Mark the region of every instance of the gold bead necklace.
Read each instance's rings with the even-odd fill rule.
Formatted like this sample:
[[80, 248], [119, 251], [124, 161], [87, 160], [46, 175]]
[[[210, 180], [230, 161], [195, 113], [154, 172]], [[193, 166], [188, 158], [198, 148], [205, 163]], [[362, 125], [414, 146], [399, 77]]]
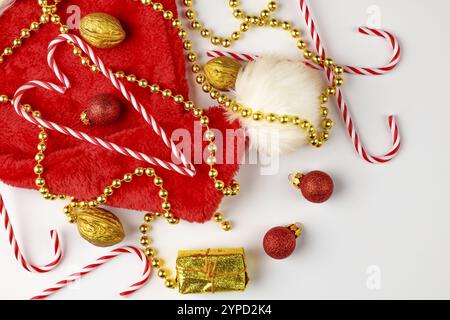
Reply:
[[[233, 16], [243, 21], [241, 27], [244, 25], [246, 31], [253, 27], [260, 27], [269, 26], [273, 28], [280, 28], [285, 31], [289, 32], [290, 35], [296, 42], [298, 49], [303, 50], [303, 55], [306, 60], [311, 60], [314, 64], [331, 68], [336, 76], [336, 78], [332, 86], [325, 88], [319, 98], [319, 111], [321, 118], [321, 124], [322, 129], [320, 132], [307, 120], [296, 115], [280, 114], [270, 112], [266, 113], [244, 106], [220, 91], [216, 90], [209, 84], [207, 79], [202, 70], [203, 67], [197, 63], [197, 56], [192, 49], [192, 44], [188, 37], [188, 33], [186, 29], [179, 27], [177, 22], [171, 24], [179, 29], [179, 36], [185, 45], [185, 49], [190, 51], [188, 54], [188, 61], [192, 63], [192, 71], [198, 75], [195, 78], [195, 82], [202, 87], [202, 90], [227, 109], [245, 118], [251, 119], [254, 121], [265, 121], [269, 123], [277, 123], [285, 125], [293, 125], [299, 127], [307, 133], [308, 140], [311, 145], [320, 148], [329, 138], [329, 133], [333, 126], [333, 121], [328, 117], [329, 111], [325, 105], [329, 102], [329, 97], [335, 95], [338, 87], [342, 86], [344, 82], [342, 77], [344, 72], [342, 66], [336, 65], [333, 59], [328, 57], [324, 58], [317, 54], [315, 56], [310, 49], [307, 42], [301, 38], [301, 31], [292, 27], [292, 23], [288, 21], [280, 21], [272, 17], [270, 13], [277, 9], [277, 4], [274, 0], [268, 3], [268, 12], [263, 10], [259, 18], [246, 15], [242, 9], [240, 9], [238, 0], [232, 0], [228, 3], [233, 9]], [[186, 8], [186, 17], [192, 21], [192, 16], [196, 16], [193, 6], [194, 0], [184, 0], [183, 3]], [[141, 1], [146, 5], [150, 5], [155, 4], [151, 1]], [[202, 23], [196, 20], [200, 25]], [[219, 41], [218, 45], [222, 45]]]
[[204, 26], [204, 24], [197, 19], [197, 12], [194, 11], [193, 6], [193, 0], [184, 0], [183, 3], [187, 8], [185, 15], [190, 21], [190, 28], [198, 31], [202, 37], [210, 40], [213, 45], [222, 46], [226, 48], [230, 47], [233, 42], [238, 41], [241, 37], [241, 33], [249, 31], [250, 25], [264, 25], [272, 15], [270, 14], [277, 9], [277, 1], [271, 1], [269, 2], [266, 9], [261, 10], [259, 16], [247, 16], [245, 12], [238, 7], [239, 3], [237, 0], [230, 0], [229, 5], [233, 10], [233, 16], [237, 18], [244, 18], [242, 23], [240, 25], [239, 30], [232, 32], [229, 37], [225, 37], [223, 38], [212, 33], [209, 29]]

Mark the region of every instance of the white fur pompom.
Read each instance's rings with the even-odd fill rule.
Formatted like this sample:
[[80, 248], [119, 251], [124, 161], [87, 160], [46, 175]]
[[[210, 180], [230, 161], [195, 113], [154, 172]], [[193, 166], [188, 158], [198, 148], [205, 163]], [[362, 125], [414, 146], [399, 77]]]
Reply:
[[[250, 108], [255, 112], [259, 111], [265, 114], [274, 113], [281, 115], [295, 115], [317, 126], [320, 120], [318, 99], [323, 89], [324, 83], [319, 72], [312, 70], [299, 61], [293, 61], [267, 56], [247, 64], [239, 73], [235, 86], [236, 100], [245, 107]], [[290, 124], [281, 124], [277, 121], [269, 124], [266, 120], [255, 121], [250, 117], [246, 118], [230, 112], [229, 115], [231, 119], [240, 119], [247, 128], [250, 141], [250, 146], [268, 154], [278, 153], [285, 154], [297, 149], [308, 141], [306, 133], [297, 126]]]
[[0, 15], [1, 17], [6, 10], [7, 10], [14, 4], [15, 0], [0, 0]]

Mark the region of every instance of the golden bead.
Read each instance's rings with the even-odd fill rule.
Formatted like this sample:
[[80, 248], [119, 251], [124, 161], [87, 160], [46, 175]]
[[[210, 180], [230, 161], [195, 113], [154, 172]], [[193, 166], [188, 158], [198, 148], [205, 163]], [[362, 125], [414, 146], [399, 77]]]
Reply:
[[296, 125], [296, 126], [300, 125], [301, 121], [301, 118], [297, 116], [293, 116], [295, 117], [292, 117], [292, 124]]
[[9, 47], [6, 47], [3, 52], [4, 55], [12, 55], [13, 51], [13, 49]]
[[326, 129], [330, 129], [333, 128], [333, 121], [330, 119], [324, 119], [322, 122], [322, 128]]
[[237, 112], [236, 113], [241, 111], [242, 107], [240, 104], [234, 104], [231, 109], [232, 109], [233, 112]]
[[150, 222], [154, 220], [154, 214], [152, 213], [149, 213], [145, 214], [144, 218], [145, 222]]
[[217, 212], [215, 213], [214, 213], [213, 217], [216, 222], [221, 222], [223, 219], [223, 215], [221, 213]]
[[320, 55], [316, 55], [314, 56], [313, 57], [313, 62], [318, 65], [319, 65], [323, 64], [323, 60], [321, 56]]
[[53, 14], [51, 17], [51, 22], [55, 24], [59, 24], [61, 20], [60, 16], [58, 15]]
[[139, 227], [140, 233], [145, 234], [147, 233], [149, 229], [148, 225], [144, 224], [143, 224]]
[[44, 179], [40, 177], [38, 177], [35, 181], [36, 186], [41, 187], [45, 186], [45, 179]]
[[163, 278], [161, 279], [165, 279], [168, 275], [167, 271], [163, 269], [159, 269], [161, 270], [158, 270], [158, 277]]
[[144, 88], [148, 86], [148, 81], [146, 79], [142, 79], [138, 81], [138, 84], [139, 86]]
[[168, 288], [175, 288], [176, 284], [176, 281], [172, 279], [166, 279], [165, 283], [165, 287]]
[[283, 21], [281, 24], [281, 26], [284, 30], [288, 30], [291, 29], [291, 23], [287, 21]]
[[155, 11], [159, 11], [158, 12], [163, 10], [163, 5], [160, 3], [155, 3], [153, 4], [153, 8]]
[[41, 25], [37, 22], [32, 22], [30, 26], [30, 29], [33, 30], [38, 30], [40, 26]]
[[100, 196], [98, 197], [97, 198], [97, 202], [101, 204], [105, 203], [107, 200], [105, 196]]
[[113, 189], [110, 187], [106, 187], [104, 190], [104, 194], [107, 196], [111, 196], [113, 193]]
[[241, 112], [241, 116], [245, 118], [247, 118], [251, 116], [252, 114], [252, 110], [249, 108], [244, 108]]
[[[115, 77], [119, 79], [121, 79], [125, 77], [125, 73], [122, 71], [118, 71], [115, 73]], [[74, 49], [74, 54], [77, 54], [82, 53], [80, 52], [82, 51], [77, 48]]]
[[343, 79], [338, 77], [339, 78], [335, 78], [334, 81], [335, 86], [339, 87], [343, 86], [344, 82], [344, 80]]
[[212, 178], [216, 178], [218, 175], [218, 171], [215, 169], [210, 169], [209, 172], [209, 177]]
[[184, 108], [187, 110], [191, 110], [194, 106], [194, 102], [190, 101], [188, 101], [184, 103]]
[[179, 37], [181, 38], [185, 38], [187, 35], [187, 31], [184, 29], [180, 29], [178, 33]]
[[326, 95], [321, 95], [319, 99], [321, 104], [327, 103], [329, 99], [328, 98]]
[[233, 12], [233, 16], [236, 18], [241, 18], [243, 15], [243, 11], [239, 9], [234, 9]]
[[164, 18], [168, 20], [173, 19], [173, 12], [171, 11], [164, 11], [163, 16]]
[[231, 46], [231, 39], [225, 38], [224, 40], [223, 38], [221, 43], [223, 47], [227, 48]]
[[19, 38], [17, 38], [13, 40], [13, 45], [14, 47], [18, 47], [22, 45], [22, 40]]
[[187, 18], [191, 20], [195, 18], [195, 12], [193, 10], [189, 9], [188, 9], [185, 14]]
[[231, 38], [234, 40], [239, 40], [240, 38], [240, 32], [238, 31], [236, 31], [231, 34]]
[[328, 87], [330, 88], [327, 88], [327, 94], [330, 95], [335, 95], [336, 93], [336, 88], [332, 87]]
[[223, 195], [226, 196], [231, 196], [232, 194], [232, 188], [230, 187], [225, 187], [227, 188], [223, 189]]
[[161, 186], [163, 183], [163, 179], [161, 177], [157, 177], [157, 175], [154, 179], [153, 183], [157, 186]]
[[253, 113], [253, 117], [252, 115], [253, 120], [258, 121], [262, 120], [264, 118], [264, 114], [261, 112], [257, 112]]
[[331, 58], [326, 58], [324, 62], [324, 63], [326, 67], [330, 67], [334, 66], [334, 60]]
[[329, 112], [328, 108], [324, 107], [323, 106], [320, 110], [321, 116], [326, 117], [329, 113]]
[[266, 120], [269, 122], [274, 122], [278, 119], [277, 118], [276, 114], [272, 113], [271, 113], [266, 116]]
[[39, 164], [35, 166], [34, 169], [34, 173], [37, 174], [43, 174], [44, 170], [43, 166], [40, 164]]
[[88, 202], [88, 206], [91, 208], [96, 208], [98, 205], [97, 201], [93, 200]]
[[130, 173], [128, 173], [124, 175], [123, 180], [126, 182], [131, 182], [133, 178], [133, 175]]
[[138, 176], [142, 176], [144, 174], [145, 170], [144, 168], [140, 167], [139, 167], [135, 169], [134, 174]]
[[309, 50], [305, 50], [304, 53], [304, 58], [308, 60], [312, 58], [313, 57], [313, 53]]
[[166, 199], [168, 196], [168, 191], [164, 189], [160, 189], [159, 193], [159, 197], [163, 199]]
[[76, 222], [76, 216], [74, 215], [69, 215], [67, 218], [69, 223], [72, 224]]
[[164, 97], [168, 98], [172, 96], [172, 91], [169, 89], [165, 89], [165, 91], [164, 89], [162, 93], [163, 97]]
[[69, 32], [69, 27], [67, 25], [64, 25], [60, 26], [60, 33], [61, 33], [65, 34]]
[[270, 17], [270, 11], [266, 9], [265, 9], [261, 11], [260, 15], [262, 19], [266, 19]]
[[189, 40], [185, 40], [183, 43], [183, 45], [184, 49], [189, 50], [192, 48], [192, 42]]
[[213, 131], [209, 130], [208, 129], [205, 133], [205, 138], [210, 141], [214, 139], [215, 135]]
[[156, 258], [155, 258], [153, 259], [152, 260], [152, 266], [156, 268], [158, 268], [162, 265], [162, 261], [160, 259]]
[[7, 95], [0, 95], [0, 103], [7, 103], [9, 100]]
[[37, 149], [40, 151], [44, 152], [46, 149], [46, 144], [44, 143], [39, 143]]
[[[40, 187], [42, 188], [39, 188], [39, 192], [43, 195], [45, 195], [49, 193], [49, 189], [44, 187]], [[66, 214], [66, 209], [68, 209], [70, 213], [70, 210], [66, 207], [65, 206], [64, 211]]]
[[195, 30], [200, 29], [202, 26], [200, 22], [196, 20], [193, 20], [191, 23], [191, 28]]
[[126, 76], [126, 80], [129, 82], [134, 82], [138, 79], [137, 78], [135, 75], [131, 74], [131, 75]]
[[243, 22], [240, 26], [240, 31], [245, 32], [249, 30], [249, 24], [244, 22], [244, 24]]
[[334, 70], [333, 70], [336, 75], [342, 75], [344, 72], [344, 68], [341, 66], [335, 66]]
[[232, 228], [232, 226], [230, 222], [229, 221], [225, 221], [223, 222], [222, 222], [221, 226], [224, 231], [230, 231]]
[[221, 40], [222, 41], [220, 37], [215, 36], [211, 38], [211, 42], [213, 45], [217, 45], [221, 44]]
[[177, 103], [183, 103], [184, 101], [184, 97], [181, 95], [177, 95], [174, 97], [174, 101]]
[[146, 6], [150, 5], [152, 2], [152, 0], [141, 0], [141, 3]]
[[178, 28], [182, 26], [182, 23], [180, 19], [175, 19], [174, 21], [173, 19], [172, 25], [173, 27]]
[[290, 122], [290, 119], [288, 115], [283, 115], [279, 117], [279, 122], [282, 124], [286, 124]]
[[120, 188], [122, 184], [121, 180], [119, 179], [115, 179], [114, 181], [113, 179], [112, 186], [114, 188]]
[[99, 69], [96, 65], [92, 65], [94, 66], [91, 66], [91, 71], [95, 73], [99, 71]]
[[32, 114], [34, 117], [40, 117], [41, 115], [42, 114], [38, 111], [33, 111]]
[[211, 166], [216, 164], [217, 162], [217, 160], [215, 156], [209, 156], [207, 159], [207, 164]]
[[307, 44], [304, 40], [300, 39], [297, 42], [297, 46], [298, 48], [303, 50], [304, 49], [306, 48]]
[[214, 185], [217, 190], [223, 190], [223, 189], [225, 186], [224, 182], [220, 180], [217, 180]]
[[278, 20], [274, 19], [271, 19], [269, 22], [269, 26], [273, 28], [279, 27], [278, 26]]
[[153, 93], [155, 93], [159, 91], [160, 89], [160, 87], [158, 85], [154, 84], [150, 86], [150, 91]]
[[45, 14], [44, 14], [42, 15], [41, 15], [40, 19], [39, 19], [42, 24], [45, 24], [49, 22], [50, 20], [50, 19], [49, 15]]
[[212, 86], [208, 84], [204, 84], [202, 87], [202, 89], [205, 93], [209, 93], [212, 89]]
[[146, 236], [142, 236], [140, 239], [140, 242], [142, 246], [146, 246], [150, 243], [150, 239]]
[[277, 2], [275, 1], [270, 1], [268, 4], [268, 9], [273, 12], [274, 11], [277, 9]]
[[162, 209], [166, 211], [171, 209], [171, 204], [169, 202], [165, 201], [161, 204]]
[[292, 29], [291, 32], [290, 31], [292, 37], [294, 38], [298, 38], [301, 34], [299, 30], [297, 29]]
[[153, 257], [156, 253], [154, 249], [152, 248], [145, 248], [144, 253], [147, 257]]
[[203, 29], [200, 31], [200, 35], [204, 38], [208, 38], [210, 35], [210, 31], [207, 29]]
[[238, 0], [229, 0], [229, 6], [232, 7], [237, 7], [239, 4]]
[[209, 123], [209, 118], [206, 116], [202, 116], [200, 120], [200, 121], [203, 126], [207, 126]]
[[176, 217], [172, 217], [171, 219], [170, 217], [167, 221], [170, 223], [168, 224], [174, 225], [178, 224], [180, 221], [180, 219]]
[[152, 177], [155, 173], [155, 170], [152, 168], [146, 168], [145, 170], [145, 174], [150, 177], [151, 175]]

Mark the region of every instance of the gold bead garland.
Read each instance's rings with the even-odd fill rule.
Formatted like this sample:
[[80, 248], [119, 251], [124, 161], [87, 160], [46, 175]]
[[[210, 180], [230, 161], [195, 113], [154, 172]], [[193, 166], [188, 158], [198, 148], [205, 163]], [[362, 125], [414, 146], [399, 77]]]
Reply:
[[[232, 32], [229, 37], [221, 37], [214, 34], [197, 19], [197, 14], [193, 7], [193, 0], [184, 0], [183, 3], [187, 8], [185, 15], [188, 20], [190, 20], [190, 26], [193, 30], [197, 30], [203, 38], [209, 39], [212, 44], [218, 46], [222, 46], [226, 48], [230, 47], [232, 43], [241, 39], [241, 33], [248, 31], [251, 25], [265, 25], [270, 17], [272, 12], [276, 10], [277, 6], [276, 1], [270, 1], [267, 6], [267, 8], [262, 10], [258, 16], [247, 16], [245, 12], [238, 7], [239, 3], [237, 0], [230, 0], [229, 5], [233, 10], [233, 16], [237, 18], [242, 18], [243, 20], [240, 26], [239, 30]], [[152, 1], [142, 1], [143, 4], [148, 3], [149, 6]]]
[[[329, 140], [329, 132], [333, 126], [333, 122], [328, 116], [328, 109], [325, 105], [329, 102], [329, 97], [336, 93], [336, 88], [342, 86], [344, 83], [342, 76], [344, 71], [342, 67], [335, 64], [332, 58], [323, 58], [319, 55], [314, 55], [308, 47], [307, 42], [301, 38], [301, 31], [292, 27], [292, 23], [288, 21], [280, 21], [271, 17], [271, 12], [277, 10], [277, 5], [276, 1], [271, 1], [268, 6], [270, 12], [264, 12], [265, 19], [260, 20], [256, 24], [254, 17], [247, 16], [244, 14], [234, 15], [237, 19], [241, 19], [245, 27], [246, 31], [255, 25], [256, 27], [269, 26], [275, 28], [280, 28], [290, 33], [290, 35], [296, 42], [297, 47], [303, 51], [303, 55], [306, 60], [312, 60], [313, 63], [332, 69], [335, 75], [337, 76], [332, 86], [326, 88], [319, 97], [321, 124], [322, 129], [320, 132], [307, 120], [295, 115], [281, 115], [274, 113], [266, 113], [246, 107], [236, 101], [225, 94], [213, 89], [202, 72], [202, 66], [197, 63], [191, 70], [198, 75], [195, 77], [196, 83], [200, 85], [205, 93], [209, 93], [212, 98], [231, 111], [240, 114], [242, 117], [260, 121], [264, 120], [270, 123], [279, 123], [285, 125], [289, 124], [299, 127], [307, 133], [307, 137], [310, 144], [315, 147], [321, 147], [323, 143]], [[186, 30], [179, 26], [179, 35], [184, 42], [192, 43], [188, 38], [188, 34]], [[188, 11], [196, 12], [193, 9], [193, 0], [182, 1]], [[239, 0], [231, 0], [229, 4], [236, 11], [243, 12], [239, 7]], [[188, 50], [193, 53], [191, 43]], [[149, 0], [149, 5], [153, 3]]]

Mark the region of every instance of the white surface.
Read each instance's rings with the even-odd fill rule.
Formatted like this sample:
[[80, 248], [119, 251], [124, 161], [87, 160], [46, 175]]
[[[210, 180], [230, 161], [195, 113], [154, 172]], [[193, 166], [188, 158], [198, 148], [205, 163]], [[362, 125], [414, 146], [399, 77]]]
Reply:
[[[383, 153], [389, 142], [384, 116], [395, 112], [399, 117], [404, 146], [398, 158], [386, 165], [375, 166], [365, 163], [356, 156], [337, 113], [333, 112], [336, 125], [330, 143], [321, 151], [305, 148], [281, 160], [279, 173], [272, 176], [260, 176], [258, 166], [244, 166], [238, 176], [243, 190], [239, 197], [226, 201], [222, 211], [233, 221], [235, 228], [231, 233], [221, 232], [217, 224], [193, 225], [183, 223], [175, 228], [159, 221], [152, 232], [155, 246], [172, 269], [179, 249], [244, 246], [248, 254], [248, 267], [251, 281], [246, 292], [195, 296], [184, 296], [164, 288], [162, 282], [154, 276], [147, 287], [132, 297], [139, 299], [226, 299], [278, 298], [295, 299], [324, 298], [450, 298], [450, 238], [449, 171], [448, 130], [450, 115], [448, 104], [448, 78], [450, 47], [447, 32], [450, 27], [448, 16], [450, 5], [447, 0], [421, 1], [342, 0], [338, 1], [309, 1], [324, 41], [339, 62], [360, 65], [378, 65], [386, 60], [389, 50], [383, 41], [357, 35], [355, 27], [366, 23], [370, 17], [365, 11], [373, 4], [381, 10], [382, 27], [394, 31], [401, 41], [404, 49], [401, 65], [391, 74], [381, 77], [364, 77], [348, 76], [345, 89], [352, 111], [369, 149]], [[20, 241], [24, 245], [26, 254], [34, 261], [43, 262], [48, 260], [50, 248], [49, 229], [56, 227], [64, 239], [65, 258], [60, 267], [46, 275], [29, 274], [20, 268], [14, 260], [3, 230], [0, 231], [0, 299], [26, 299], [101, 255], [105, 250], [95, 248], [80, 239], [74, 227], [67, 224], [61, 210], [61, 203], [44, 202], [35, 191], [13, 189], [0, 184]], [[131, 283], [142, 270], [135, 257], [129, 256], [110, 263], [78, 283], [54, 296], [61, 299], [116, 299], [118, 291]], [[321, 169], [333, 174], [336, 182], [336, 194], [327, 204], [310, 206], [285, 179], [291, 171]], [[267, 228], [296, 221], [305, 222], [305, 233], [294, 255], [285, 261], [274, 261], [265, 256], [260, 244]], [[255, 53], [278, 52], [293, 57], [298, 53], [284, 32], [269, 30], [250, 31], [232, 50]], [[197, 0], [201, 19], [225, 36], [237, 26], [225, 1]], [[128, 231], [127, 243], [134, 243], [138, 236], [135, 231], [142, 220], [141, 214], [117, 210]], [[285, 0], [278, 16], [295, 21], [303, 29], [304, 25], [295, 0]], [[375, 276], [381, 281], [379, 290], [371, 290], [367, 283], [370, 266], [375, 266]], [[256, 12], [262, 1], [244, 0], [244, 8]], [[205, 50], [211, 47], [196, 37], [195, 46]], [[210, 103], [197, 94], [196, 100]]]

